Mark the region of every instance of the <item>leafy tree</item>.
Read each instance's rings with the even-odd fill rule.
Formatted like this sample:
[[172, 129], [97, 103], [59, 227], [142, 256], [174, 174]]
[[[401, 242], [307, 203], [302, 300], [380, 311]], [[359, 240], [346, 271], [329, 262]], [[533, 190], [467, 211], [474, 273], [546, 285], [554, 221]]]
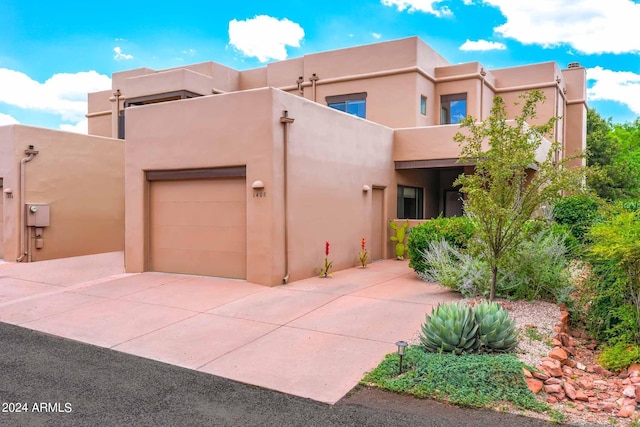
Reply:
[[[640, 212], [623, 209], [617, 212], [613, 212], [606, 221], [595, 224], [590, 231], [590, 235], [593, 242], [591, 249], [592, 254], [603, 260], [612, 261], [620, 267], [626, 274], [627, 294], [635, 306], [638, 315], [640, 312]], [[636, 315], [637, 326], [640, 327], [640, 316]], [[636, 329], [636, 339], [638, 339], [638, 329]]]
[[[461, 146], [461, 162], [471, 162], [475, 164], [475, 174], [460, 176], [455, 183], [465, 195], [465, 212], [471, 219], [476, 227], [480, 250], [489, 263], [492, 275], [490, 301], [495, 297], [498, 270], [506, 256], [519, 245], [523, 238], [522, 228], [540, 207], [559, 197], [562, 191], [578, 191], [585, 172], [581, 169], [570, 169], [566, 167], [569, 157], [554, 163], [555, 152], [561, 148], [557, 142], [553, 142], [544, 160], [538, 163], [536, 153], [541, 147], [545, 136], [550, 135], [557, 117], [553, 117], [543, 124], [534, 125], [537, 105], [544, 100], [543, 92], [535, 90], [521, 95], [521, 112], [512, 120], [508, 119], [504, 100], [500, 96], [495, 96], [490, 116], [482, 122], [478, 122], [470, 115], [461, 122], [462, 131], [457, 133], [453, 139]], [[535, 174], [528, 173], [533, 166], [536, 170]]]
[[608, 121], [604, 120], [595, 110], [591, 109], [587, 111], [587, 165], [600, 169], [601, 173], [590, 175], [587, 180], [588, 185], [601, 197], [609, 201], [640, 197], [640, 119], [636, 120], [633, 124], [613, 125]]

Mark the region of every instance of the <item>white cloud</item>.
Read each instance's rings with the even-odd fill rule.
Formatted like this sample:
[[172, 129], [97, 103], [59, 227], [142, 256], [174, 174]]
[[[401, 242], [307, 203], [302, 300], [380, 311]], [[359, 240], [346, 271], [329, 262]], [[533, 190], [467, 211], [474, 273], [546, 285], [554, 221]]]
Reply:
[[193, 56], [196, 54], [196, 50], [192, 48], [188, 49], [181, 51], [182, 54]]
[[80, 72], [73, 74], [64, 73], [56, 74], [43, 83], [34, 80], [24, 73], [0, 67], [0, 102], [15, 106], [20, 108], [37, 110], [60, 115], [62, 119], [66, 121], [77, 122], [83, 119], [87, 109], [87, 102], [86, 97], [88, 92], [95, 92], [111, 88], [111, 79], [94, 71]]
[[6, 125], [17, 124], [19, 123], [17, 119], [16, 119], [10, 115], [2, 113], [0, 113], [0, 126]]
[[381, 0], [381, 3], [385, 6], [393, 7], [394, 6], [401, 12], [407, 9], [409, 13], [417, 11], [433, 14], [438, 17], [452, 15], [451, 10], [445, 6], [440, 6], [439, 4], [446, 0]]
[[596, 101], [600, 100], [611, 101], [615, 101], [627, 105], [635, 114], [640, 115], [640, 74], [624, 71], [612, 71], [598, 66], [596, 67], [587, 69], [587, 76], [589, 81], [594, 81], [593, 85], [587, 89], [587, 96], [589, 100]]
[[286, 46], [299, 47], [301, 41], [304, 36], [304, 31], [300, 25], [285, 18], [281, 20], [265, 15], [261, 15], [244, 21], [239, 21], [234, 19], [229, 22], [229, 43], [241, 52], [246, 56], [255, 57], [261, 62], [266, 62], [271, 59], [282, 60], [287, 58]]
[[121, 47], [117, 46], [113, 49], [114, 53], [114, 54], [113, 58], [118, 61], [125, 60], [129, 60], [133, 59], [133, 55], [123, 53]]
[[550, 47], [566, 44], [585, 54], [611, 53], [640, 53], [640, 34], [637, 29], [640, 21], [640, 4], [630, 0], [584, 0], [580, 1], [570, 0], [539, 0], [535, 1], [495, 0], [484, 0], [484, 2], [500, 9], [508, 22], [493, 29], [500, 35], [517, 40], [524, 44], [535, 44]]
[[79, 133], [84, 134], [88, 134], [88, 121], [86, 118], [79, 121], [79, 122], [74, 125], [70, 124], [62, 124], [58, 127], [64, 131]]
[[486, 41], [486, 40], [471, 41], [468, 39], [460, 46], [460, 50], [467, 51], [477, 51], [500, 50], [505, 50], [506, 46], [503, 43]]
[[375, 39], [380, 39], [382, 35], [379, 33], [377, 33], [373, 32], [372, 35]]

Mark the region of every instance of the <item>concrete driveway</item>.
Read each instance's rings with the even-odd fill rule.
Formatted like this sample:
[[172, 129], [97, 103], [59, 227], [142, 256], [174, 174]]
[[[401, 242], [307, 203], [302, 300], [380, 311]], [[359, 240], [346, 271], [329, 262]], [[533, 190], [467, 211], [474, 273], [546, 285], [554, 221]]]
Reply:
[[354, 387], [366, 372], [375, 367], [387, 353], [395, 351], [395, 341], [412, 337], [435, 304], [460, 298], [457, 294], [441, 287], [420, 281], [405, 262], [390, 260], [373, 263], [365, 269], [355, 268], [337, 272], [329, 279], [311, 278], [272, 288], [237, 280], [150, 272], [139, 274], [124, 274], [122, 253], [103, 254], [26, 264], [0, 263], [0, 321], [91, 344], [331, 404], [336, 402]]

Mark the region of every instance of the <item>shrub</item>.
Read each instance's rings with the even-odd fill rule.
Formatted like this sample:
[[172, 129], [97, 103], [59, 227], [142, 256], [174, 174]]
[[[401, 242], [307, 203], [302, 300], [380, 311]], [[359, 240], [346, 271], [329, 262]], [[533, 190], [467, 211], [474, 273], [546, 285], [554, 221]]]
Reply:
[[519, 408], [543, 411], [548, 409], [547, 405], [539, 402], [527, 387], [522, 371], [524, 364], [514, 356], [509, 354], [491, 355], [461, 355], [461, 356], [423, 352], [419, 347], [413, 346], [408, 348], [404, 359], [407, 369], [404, 374], [398, 375], [398, 357], [395, 353], [387, 355], [384, 361], [361, 381], [365, 384], [372, 384], [383, 389], [399, 393], [407, 393], [420, 398], [436, 398], [458, 405], [481, 408], [503, 403], [510, 402]]
[[429, 220], [411, 229], [407, 243], [410, 260], [409, 266], [419, 273], [426, 271], [428, 266], [424, 261], [421, 253], [429, 247], [429, 243], [444, 240], [456, 248], [466, 248], [475, 231], [471, 222], [468, 218], [463, 216], [463, 217], [438, 218]]
[[615, 372], [619, 372], [634, 363], [640, 362], [640, 347], [635, 344], [618, 343], [610, 347], [606, 347], [598, 357], [597, 360], [600, 365], [607, 369]]
[[573, 289], [570, 281], [569, 263], [566, 257], [566, 248], [564, 244], [564, 237], [548, 230], [542, 230], [521, 242], [509, 255], [502, 266], [502, 276], [498, 283], [498, 293], [503, 296], [515, 299], [537, 300], [542, 299], [565, 302]]
[[422, 326], [421, 343], [427, 352], [461, 354], [479, 352], [506, 352], [511, 351], [517, 346], [518, 336], [514, 322], [510, 319], [508, 311], [502, 309], [501, 305], [491, 302], [483, 302], [472, 307], [464, 303], [454, 302], [452, 303], [438, 305], [426, 319]]
[[556, 201], [553, 207], [552, 212], [553, 219], [559, 224], [567, 226], [572, 235], [581, 243], [585, 243], [586, 234], [590, 227], [599, 217], [598, 211], [602, 204], [598, 198], [583, 194], [577, 194], [579, 195], [567, 196]]

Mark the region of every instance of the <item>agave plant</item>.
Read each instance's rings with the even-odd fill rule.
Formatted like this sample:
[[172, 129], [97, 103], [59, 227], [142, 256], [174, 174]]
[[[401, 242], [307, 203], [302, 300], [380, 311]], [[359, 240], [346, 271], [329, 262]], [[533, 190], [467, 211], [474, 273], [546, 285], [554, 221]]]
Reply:
[[475, 321], [472, 309], [467, 304], [454, 302], [453, 303], [438, 305], [426, 319], [425, 323], [422, 326], [422, 333], [420, 337], [422, 346], [429, 352], [439, 352], [459, 354], [467, 353], [471, 353], [477, 350], [479, 346], [479, 342], [477, 338], [477, 333], [479, 326]]
[[514, 321], [510, 319], [509, 312], [496, 303], [483, 301], [479, 304], [475, 305], [473, 309], [474, 318], [478, 328], [477, 332], [480, 349], [489, 352], [507, 352], [515, 349], [518, 343], [518, 335], [516, 330]]

